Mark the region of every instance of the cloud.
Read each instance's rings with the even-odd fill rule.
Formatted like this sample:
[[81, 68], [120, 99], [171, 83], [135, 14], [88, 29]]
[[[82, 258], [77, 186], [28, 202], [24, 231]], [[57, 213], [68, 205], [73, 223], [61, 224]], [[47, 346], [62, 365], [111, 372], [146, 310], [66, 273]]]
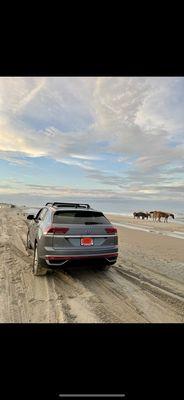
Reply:
[[[176, 191], [175, 182], [182, 179], [184, 160], [184, 121], [183, 117], [184, 97], [184, 78], [180, 77], [141, 78], [133, 77], [124, 77], [38, 78], [0, 78], [0, 158], [16, 165], [23, 165], [28, 169], [34, 158], [41, 157], [48, 158], [67, 165], [70, 182], [70, 168], [76, 167], [82, 171], [88, 184], [99, 185], [110, 193], [114, 191], [115, 195], [148, 196], [160, 195], [173, 196]], [[173, 188], [173, 190], [166, 188], [166, 184]]]
[[38, 82], [26, 95], [22, 97], [18, 104], [15, 106], [14, 110], [13, 110], [15, 114], [22, 112], [25, 107], [29, 105], [30, 102], [34, 100], [35, 96], [43, 89], [45, 82], [45, 78], [44, 78], [39, 81]]
[[33, 164], [31, 162], [23, 158], [21, 160], [20, 156], [20, 152], [18, 155], [15, 151], [13, 154], [11, 152], [1, 151], [0, 154], [0, 159], [7, 161], [12, 165], [25, 166], [23, 167], [30, 166]]
[[70, 154], [70, 157], [84, 160], [96, 160], [94, 161], [98, 160], [100, 160], [103, 158], [99, 157], [86, 155], [78, 154]]
[[167, 77], [163, 78], [156, 78], [149, 80], [151, 85], [151, 89], [148, 95], [144, 100], [142, 107], [140, 107], [137, 113], [135, 123], [144, 129], [148, 130], [153, 126], [156, 135], [157, 130], [163, 129], [168, 134], [174, 135], [178, 132], [183, 132], [184, 123], [183, 119], [184, 99], [183, 93], [184, 91], [184, 80], [179, 78], [170, 78]]
[[92, 166], [85, 162], [81, 162], [69, 159], [66, 159], [62, 158], [64, 159], [60, 159], [56, 160], [64, 164], [71, 166], [76, 166], [85, 170], [94, 170], [94, 168]]
[[5, 196], [11, 196], [15, 199], [18, 194], [20, 198], [24, 197], [29, 203], [33, 200], [39, 197], [44, 203], [48, 199], [64, 199], [69, 200], [73, 199], [83, 201], [111, 200], [112, 201], [128, 201], [132, 203], [132, 201], [146, 201], [155, 200], [157, 203], [158, 200], [164, 201], [170, 199], [171, 202], [174, 201], [182, 203], [182, 195], [184, 191], [184, 186], [180, 183], [175, 184], [175, 187], [167, 185], [164, 186], [160, 185], [148, 185], [144, 184], [141, 188], [139, 184], [132, 184], [120, 185], [115, 188], [111, 186], [105, 189], [85, 189], [77, 187], [72, 187], [61, 185], [29, 184], [11, 177], [10, 179], [0, 181], [0, 194], [2, 199]]

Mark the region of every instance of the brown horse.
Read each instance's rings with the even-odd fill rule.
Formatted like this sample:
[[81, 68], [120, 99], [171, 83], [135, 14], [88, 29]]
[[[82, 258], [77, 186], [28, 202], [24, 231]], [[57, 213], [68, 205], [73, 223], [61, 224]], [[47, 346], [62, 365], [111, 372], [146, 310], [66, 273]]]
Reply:
[[157, 221], [156, 220], [157, 211], [150, 211], [149, 215], [150, 213], [150, 217], [152, 214], [153, 220], [153, 221]]
[[170, 213], [168, 213], [160, 211], [155, 211], [150, 213], [153, 214], [153, 221], [161, 222], [161, 218], [164, 218], [164, 222], [168, 222], [168, 218], [171, 216], [174, 220], [174, 214]]

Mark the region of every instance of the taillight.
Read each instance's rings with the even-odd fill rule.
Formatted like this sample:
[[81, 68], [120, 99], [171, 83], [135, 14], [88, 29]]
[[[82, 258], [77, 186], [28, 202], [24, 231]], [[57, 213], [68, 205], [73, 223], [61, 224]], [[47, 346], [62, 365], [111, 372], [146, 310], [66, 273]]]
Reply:
[[61, 234], [61, 235], [66, 233], [69, 229], [70, 228], [60, 227], [51, 227], [47, 228], [44, 232], [44, 234], [59, 234], [57, 235]]
[[109, 234], [113, 234], [117, 233], [117, 229], [114, 227], [108, 227], [110, 228], [105, 228], [106, 232]]

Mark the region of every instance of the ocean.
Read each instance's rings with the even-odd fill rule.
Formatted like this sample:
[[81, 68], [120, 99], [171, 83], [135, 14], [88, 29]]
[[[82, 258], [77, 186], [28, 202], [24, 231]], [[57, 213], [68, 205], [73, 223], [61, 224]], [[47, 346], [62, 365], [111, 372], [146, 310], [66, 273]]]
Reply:
[[[148, 212], [153, 210], [156, 209], [162, 210], [166, 212], [174, 213], [175, 217], [175, 221], [179, 223], [184, 224], [184, 213], [180, 210], [166, 208], [162, 206], [158, 207], [152, 207], [148, 208], [148, 205], [143, 207], [138, 206], [140, 207], [135, 208], [135, 206], [121, 203], [123, 202], [116, 201], [118, 202], [114, 202], [106, 201], [108, 202], [101, 201], [97, 201], [91, 200], [93, 201], [89, 201], [90, 206], [95, 209], [103, 212], [108, 214], [109, 213], [114, 215], [131, 216], [132, 216], [134, 211], [144, 211], [144, 212], [148, 211]], [[33, 206], [34, 207], [28, 207], [24, 208], [25, 213], [32, 213], [36, 215], [37, 211], [44, 205], [41, 205], [37, 207]]]

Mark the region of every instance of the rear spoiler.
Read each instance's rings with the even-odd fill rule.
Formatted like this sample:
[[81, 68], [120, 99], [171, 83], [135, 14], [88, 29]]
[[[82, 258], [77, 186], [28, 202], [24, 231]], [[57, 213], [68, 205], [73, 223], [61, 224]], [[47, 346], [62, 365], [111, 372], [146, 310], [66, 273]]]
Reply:
[[81, 208], [85, 208], [89, 209], [90, 207], [90, 205], [89, 204], [75, 203], [65, 203], [57, 202], [51, 203], [49, 202], [44, 205], [48, 206], [46, 205], [51, 205], [53, 207], [66, 207]]

